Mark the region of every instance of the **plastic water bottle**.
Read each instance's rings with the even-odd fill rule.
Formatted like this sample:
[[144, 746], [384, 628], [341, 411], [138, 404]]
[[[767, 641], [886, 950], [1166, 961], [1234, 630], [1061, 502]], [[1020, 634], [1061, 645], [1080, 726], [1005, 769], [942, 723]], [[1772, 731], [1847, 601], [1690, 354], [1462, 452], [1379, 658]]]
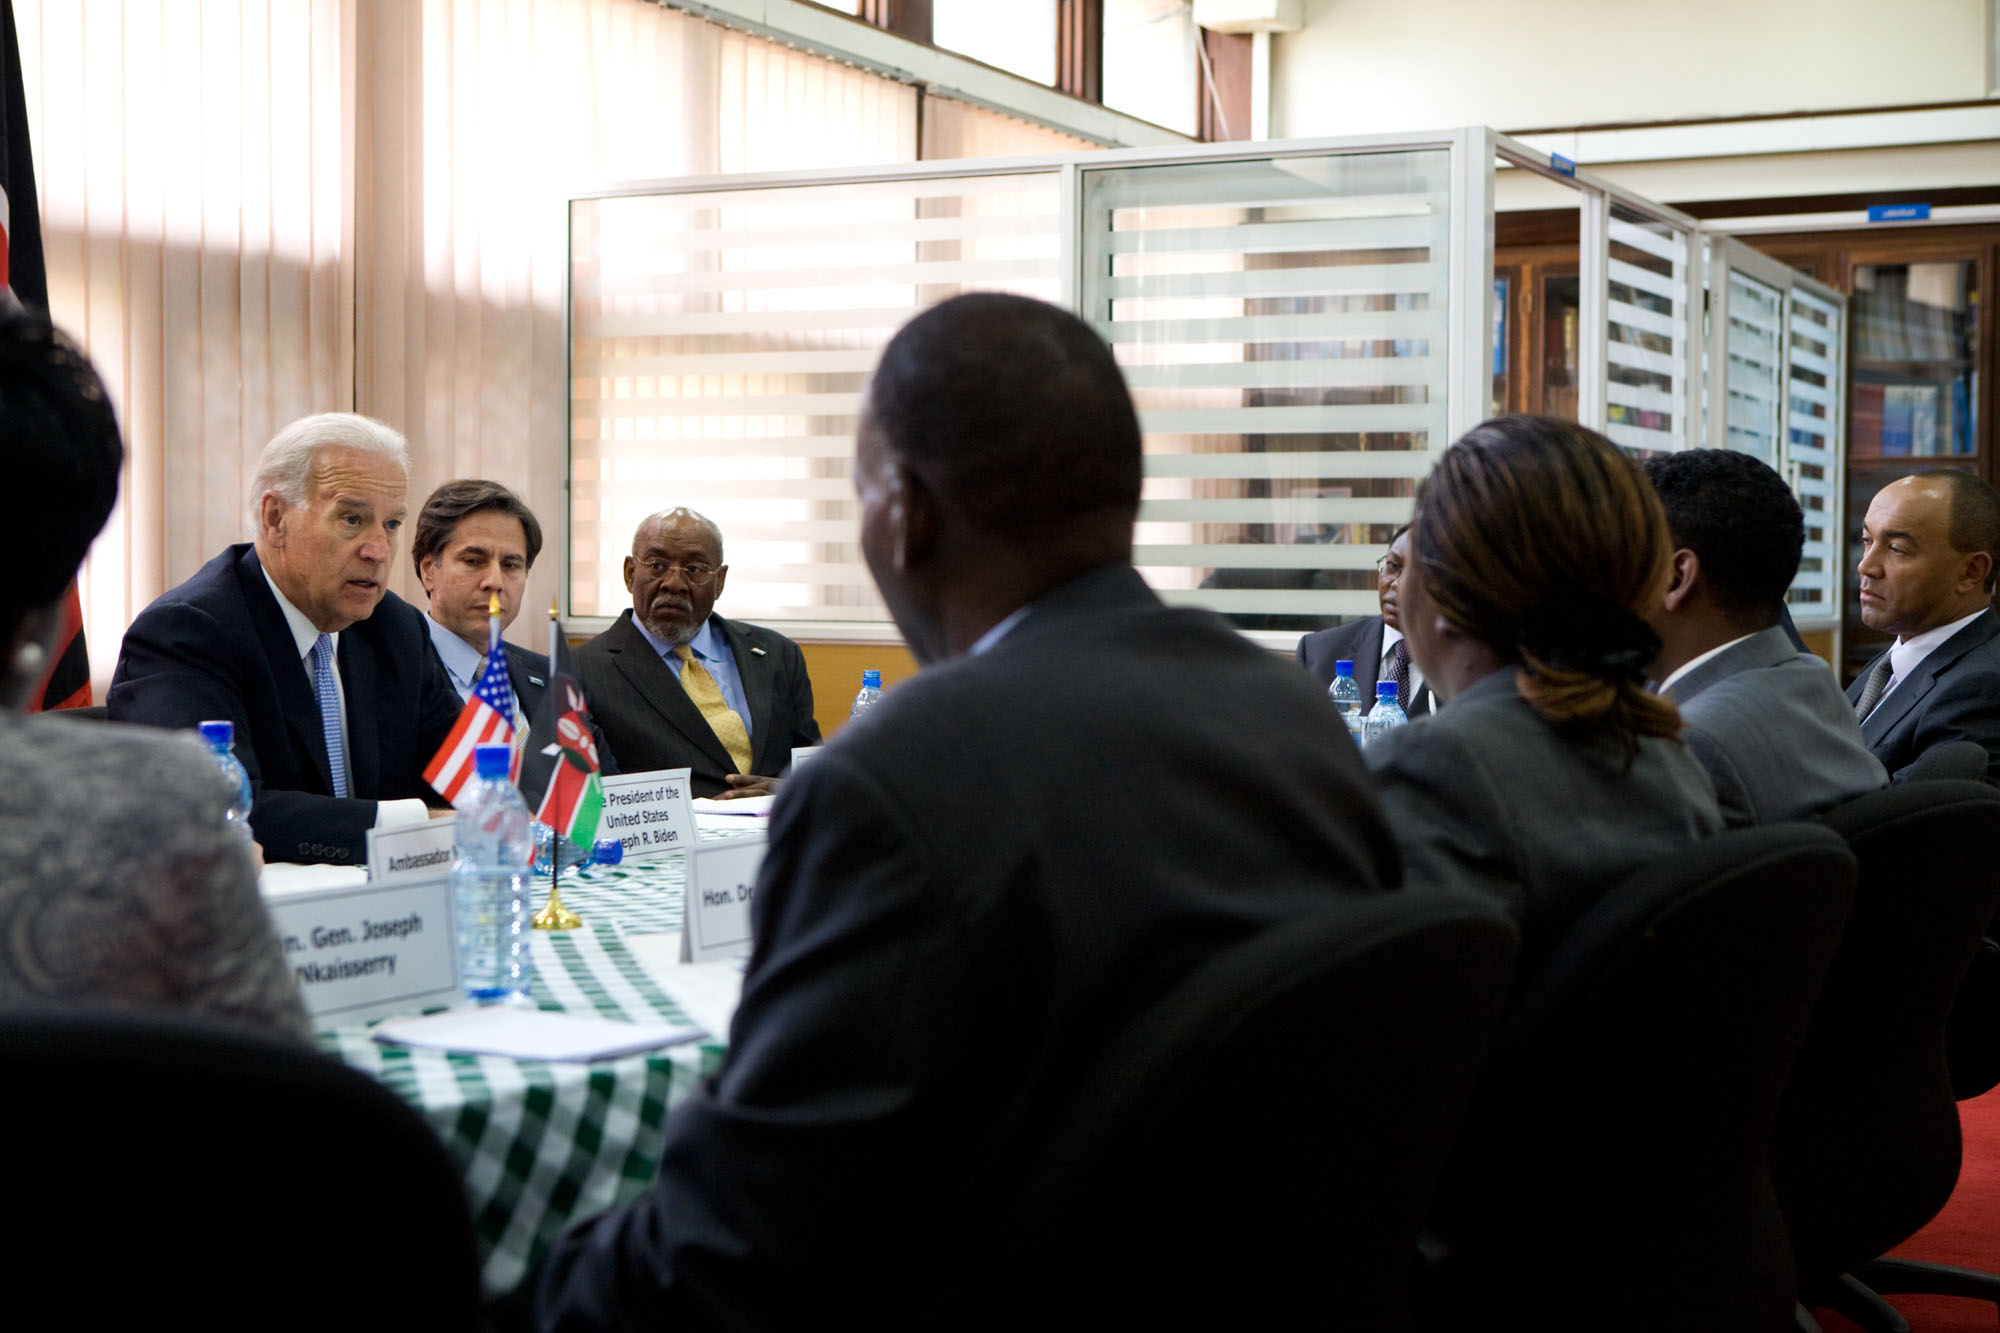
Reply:
[[591, 853], [578, 847], [567, 839], [557, 834], [552, 827], [537, 820], [532, 823], [533, 856], [531, 864], [532, 873], [538, 881], [546, 881], [551, 873], [551, 855], [559, 857], [563, 875], [585, 867], [591, 862]]
[[1335, 664], [1335, 676], [1329, 687], [1328, 694], [1330, 700], [1342, 716], [1351, 736], [1359, 743], [1362, 739], [1363, 723], [1359, 686], [1354, 677], [1354, 662], [1348, 659], [1338, 659]]
[[862, 687], [855, 699], [850, 711], [850, 720], [859, 719], [879, 700], [881, 691], [880, 670], [864, 669]]
[[252, 837], [249, 821], [252, 804], [252, 795], [247, 773], [233, 753], [233, 723], [228, 720], [212, 720], [199, 723], [199, 733], [209, 746], [225, 781], [235, 793], [226, 811], [226, 821], [247, 844]]
[[519, 792], [507, 776], [512, 753], [506, 744], [475, 747], [476, 777], [457, 805], [453, 892], [459, 962], [466, 995], [482, 1002], [527, 995], [532, 977], [530, 905], [531, 817]]
[[1408, 721], [1406, 714], [1399, 704], [1397, 685], [1392, 681], [1384, 681], [1377, 684], [1377, 699], [1374, 707], [1367, 716], [1365, 722], [1365, 740], [1370, 744], [1380, 736], [1395, 728], [1406, 725]]

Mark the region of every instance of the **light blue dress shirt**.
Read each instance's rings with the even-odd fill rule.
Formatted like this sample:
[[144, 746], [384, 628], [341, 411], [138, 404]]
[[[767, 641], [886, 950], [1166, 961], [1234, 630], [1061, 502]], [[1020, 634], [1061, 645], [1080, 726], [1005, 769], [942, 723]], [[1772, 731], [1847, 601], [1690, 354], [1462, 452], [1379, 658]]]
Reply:
[[[736, 662], [723, 636], [717, 632], [712, 619], [705, 621], [688, 646], [716, 682], [726, 703], [739, 715], [748, 734], [754, 735], [754, 727]], [[670, 646], [650, 632], [635, 614], [632, 624], [659, 654], [678, 681], [683, 663]]]

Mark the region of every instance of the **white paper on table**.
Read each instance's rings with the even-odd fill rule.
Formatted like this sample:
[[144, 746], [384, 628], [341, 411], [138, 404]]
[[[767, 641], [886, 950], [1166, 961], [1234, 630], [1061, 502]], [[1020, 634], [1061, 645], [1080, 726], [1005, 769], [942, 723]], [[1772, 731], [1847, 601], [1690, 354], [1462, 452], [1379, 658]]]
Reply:
[[744, 976], [742, 959], [726, 959], [705, 963], [680, 963], [681, 937], [678, 932], [639, 933], [622, 934], [622, 942], [644, 970], [681, 1011], [718, 1041], [727, 1039], [734, 1012], [740, 1000]]
[[699, 1028], [581, 1016], [501, 1004], [453, 1009], [429, 1015], [385, 1020], [374, 1031], [375, 1040], [463, 1052], [555, 1061], [587, 1061], [637, 1053], [698, 1039], [702, 1034]]
[[724, 816], [735, 818], [768, 818], [776, 795], [765, 794], [756, 796], [742, 797], [724, 800], [712, 798], [695, 798], [691, 804], [698, 817], [705, 815]]

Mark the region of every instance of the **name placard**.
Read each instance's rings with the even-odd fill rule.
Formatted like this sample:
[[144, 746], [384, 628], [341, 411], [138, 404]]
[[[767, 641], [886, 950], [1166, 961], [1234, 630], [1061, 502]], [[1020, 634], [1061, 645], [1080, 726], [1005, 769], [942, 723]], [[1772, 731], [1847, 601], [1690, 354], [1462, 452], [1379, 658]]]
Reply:
[[689, 849], [696, 842], [691, 796], [689, 768], [617, 775], [600, 779], [605, 803], [597, 831], [598, 839], [616, 839], [623, 845], [625, 861]]
[[824, 745], [819, 746], [793, 747], [791, 751], [791, 769], [796, 770], [809, 761], [817, 758], [824, 750]]
[[458, 974], [449, 879], [442, 875], [425, 879], [361, 884], [354, 887], [266, 892], [265, 903], [308, 1010], [318, 1026], [330, 1027], [459, 1003], [463, 998]]
[[369, 830], [367, 836], [368, 880], [374, 884], [389, 884], [435, 878], [452, 873], [455, 856], [455, 815], [428, 820], [423, 823], [385, 830]]
[[751, 948], [750, 902], [767, 843], [763, 834], [703, 844], [689, 851], [684, 896], [683, 962], [701, 962], [746, 955]]

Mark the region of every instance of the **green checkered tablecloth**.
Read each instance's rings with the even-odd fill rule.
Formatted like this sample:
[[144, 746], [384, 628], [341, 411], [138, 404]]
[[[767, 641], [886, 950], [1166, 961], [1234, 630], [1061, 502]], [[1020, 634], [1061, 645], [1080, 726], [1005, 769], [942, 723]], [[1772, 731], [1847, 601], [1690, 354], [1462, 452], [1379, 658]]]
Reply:
[[[588, 1064], [529, 1061], [385, 1045], [374, 1040], [369, 1027], [354, 1025], [319, 1033], [321, 1048], [382, 1081], [431, 1122], [462, 1170], [490, 1293], [510, 1289], [570, 1223], [637, 1198], [656, 1173], [666, 1112], [720, 1064], [722, 1046], [712, 1041]], [[621, 944], [620, 926], [629, 931], [679, 930], [684, 858], [676, 855], [657, 861], [593, 870], [564, 882], [563, 899], [585, 922], [574, 932], [536, 934], [533, 997], [542, 1008], [645, 1021], [687, 1021]]]

